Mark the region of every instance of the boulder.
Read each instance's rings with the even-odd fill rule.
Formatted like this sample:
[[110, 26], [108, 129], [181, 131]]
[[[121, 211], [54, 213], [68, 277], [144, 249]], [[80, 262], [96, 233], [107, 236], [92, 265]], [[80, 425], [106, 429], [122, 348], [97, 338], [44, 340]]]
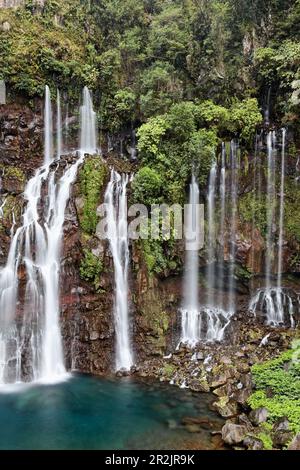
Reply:
[[272, 436], [273, 445], [276, 447], [285, 447], [291, 441], [293, 437], [293, 433], [290, 431], [284, 430], [280, 431], [276, 431]]
[[262, 407], [251, 411], [249, 415], [249, 418], [253, 425], [258, 426], [262, 423], [266, 421], [268, 416], [268, 411], [266, 408]]
[[238, 424], [243, 425], [247, 427], [248, 431], [252, 431], [253, 429], [252, 423], [250, 421], [248, 417], [245, 413], [242, 413], [242, 414], [238, 416]]
[[282, 431], [287, 431], [290, 429], [289, 426], [289, 422], [287, 418], [285, 417], [278, 419], [274, 424], [272, 429], [274, 433], [275, 432]]
[[222, 417], [227, 418], [233, 417], [237, 415], [237, 404], [234, 402], [230, 402], [228, 398], [229, 397], [222, 397], [217, 401], [213, 403], [213, 405], [216, 409], [217, 411]]
[[234, 424], [230, 422], [228, 422], [223, 426], [222, 431], [222, 438], [225, 443], [231, 445], [239, 444], [239, 443], [243, 442], [246, 437], [247, 433], [247, 428], [246, 426]]
[[293, 439], [290, 445], [289, 444], [288, 450], [300, 450], [300, 433], [298, 433]]
[[263, 450], [264, 447], [263, 442], [259, 439], [252, 436], [247, 436], [243, 441], [244, 446], [249, 450]]
[[278, 419], [273, 426], [272, 431], [272, 440], [275, 447], [284, 447], [289, 444], [293, 437], [293, 434], [289, 427], [289, 423], [288, 418], [284, 417], [279, 419]]
[[210, 388], [208, 383], [206, 379], [204, 378], [200, 379], [193, 379], [189, 384], [189, 388], [194, 391], [199, 392], [206, 392], [206, 393], [210, 391]]

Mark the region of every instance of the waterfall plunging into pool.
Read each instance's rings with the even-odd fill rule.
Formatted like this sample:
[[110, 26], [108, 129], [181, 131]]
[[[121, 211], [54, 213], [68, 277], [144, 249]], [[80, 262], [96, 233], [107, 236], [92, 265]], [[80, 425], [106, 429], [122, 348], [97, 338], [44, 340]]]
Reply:
[[[59, 320], [60, 309], [59, 298], [60, 259], [65, 211], [69, 198], [71, 186], [75, 179], [78, 167], [83, 162], [85, 150], [92, 144], [84, 134], [78, 159], [65, 170], [61, 177], [58, 173], [59, 164], [53, 166], [53, 127], [50, 90], [46, 86], [45, 95], [45, 120], [44, 145], [45, 149], [44, 164], [27, 183], [24, 195], [26, 204], [22, 217], [22, 224], [13, 235], [6, 264], [0, 272], [0, 383], [18, 383], [38, 380], [49, 383], [64, 379], [66, 374]], [[87, 129], [85, 120], [93, 111], [89, 94], [85, 89], [83, 106], [81, 108], [81, 129], [86, 129], [86, 134], [91, 137], [93, 131]]]
[[107, 216], [107, 236], [109, 240], [114, 266], [115, 289], [114, 298], [114, 313], [116, 340], [116, 370], [124, 370], [129, 371], [133, 364], [133, 356], [130, 339], [129, 328], [128, 283], [129, 253], [128, 227], [127, 220], [127, 187], [129, 180], [128, 175], [124, 174], [120, 175], [116, 171], [112, 170], [111, 177], [106, 190], [104, 201], [106, 206]]
[[283, 255], [284, 215], [285, 172], [286, 129], [282, 129], [281, 138], [281, 151], [280, 192], [278, 214], [278, 239], [277, 262], [277, 276], [275, 276], [276, 265], [275, 223], [277, 203], [276, 202], [276, 158], [277, 154], [276, 141], [276, 135], [275, 131], [269, 132], [267, 138], [267, 194], [266, 198], [267, 208], [267, 225], [266, 248], [266, 258], [265, 287], [257, 290], [250, 302], [249, 309], [255, 314], [259, 311], [263, 312], [266, 316], [266, 323], [272, 326], [278, 326], [282, 325], [288, 321], [293, 328], [294, 324], [294, 302], [290, 293], [282, 285]]

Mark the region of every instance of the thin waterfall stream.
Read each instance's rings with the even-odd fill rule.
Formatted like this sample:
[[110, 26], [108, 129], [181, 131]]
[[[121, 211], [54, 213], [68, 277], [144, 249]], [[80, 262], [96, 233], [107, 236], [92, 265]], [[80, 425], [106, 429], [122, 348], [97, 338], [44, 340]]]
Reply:
[[107, 234], [113, 259], [115, 284], [114, 303], [114, 313], [116, 340], [116, 370], [130, 370], [134, 362], [129, 330], [128, 281], [129, 255], [129, 247], [127, 217], [127, 187], [129, 180], [128, 175], [124, 174], [121, 175], [112, 169], [111, 177], [106, 190], [104, 198], [107, 212]]

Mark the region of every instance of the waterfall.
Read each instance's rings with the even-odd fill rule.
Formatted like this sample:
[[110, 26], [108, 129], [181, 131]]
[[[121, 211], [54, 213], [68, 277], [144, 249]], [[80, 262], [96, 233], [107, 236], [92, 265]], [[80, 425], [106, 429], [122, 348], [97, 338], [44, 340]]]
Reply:
[[266, 315], [267, 324], [274, 326], [278, 326], [288, 321], [293, 328], [294, 324], [294, 305], [292, 297], [289, 291], [282, 286], [283, 246], [284, 218], [284, 202], [285, 180], [285, 154], [286, 130], [282, 128], [281, 174], [280, 181], [279, 225], [279, 231], [277, 261], [277, 276], [276, 285], [272, 285], [275, 253], [275, 243], [274, 238], [276, 207], [276, 168], [275, 164], [276, 146], [276, 135], [274, 131], [268, 133], [267, 140], [267, 194], [266, 198], [267, 208], [267, 225], [266, 248], [266, 275], [265, 288], [258, 289], [250, 302], [249, 309], [255, 314], [259, 311]]
[[86, 86], [83, 91], [83, 105], [81, 108], [81, 135], [80, 140], [81, 146], [81, 150], [88, 154], [93, 154], [97, 153], [97, 145], [96, 118], [96, 114], [93, 109], [92, 99], [89, 91]]
[[278, 252], [278, 259], [277, 282], [277, 288], [280, 289], [281, 287], [282, 277], [283, 255], [283, 236], [284, 214], [284, 198], [285, 176], [285, 147], [286, 133], [286, 129], [282, 129], [282, 144], [281, 167], [281, 174], [280, 197], [280, 206], [279, 225], [279, 229]]
[[267, 226], [266, 249], [266, 289], [269, 289], [271, 286], [271, 282], [272, 266], [274, 258], [274, 230], [275, 202], [275, 195], [276, 197], [275, 188], [275, 149], [276, 139], [275, 132], [269, 132], [267, 139], [267, 150], [268, 154], [267, 157], [268, 161], [267, 174], [267, 196], [266, 200], [267, 214]]
[[[216, 251], [216, 231], [215, 227], [216, 213], [215, 201], [216, 195], [216, 178], [217, 172], [216, 167], [216, 163], [213, 163], [210, 173], [209, 179], [208, 204], [208, 256], [207, 285], [208, 291], [206, 307], [201, 307], [202, 325], [201, 339], [207, 342], [220, 341], [223, 339], [225, 331], [230, 322], [230, 319], [233, 313], [232, 309], [224, 310], [223, 293], [224, 244], [225, 213], [226, 209], [225, 199], [226, 197], [226, 182], [225, 157], [226, 159], [225, 144], [222, 145], [220, 180], [220, 188], [219, 192], [220, 198], [220, 219], [221, 260], [219, 259], [218, 271], [215, 267]], [[213, 293], [213, 289], [218, 284], [219, 294], [216, 298]], [[223, 280], [219, 284], [219, 278]], [[230, 275], [233, 276], [233, 271]], [[234, 188], [233, 195], [236, 188]]]
[[229, 202], [230, 200], [231, 213], [231, 217], [229, 229], [230, 233], [229, 242], [230, 251], [229, 284], [229, 297], [227, 311], [233, 314], [235, 310], [235, 272], [234, 274], [235, 266], [236, 236], [237, 224], [237, 185], [238, 181], [237, 176], [237, 144], [235, 141], [231, 141], [231, 188]]
[[128, 175], [120, 175], [112, 169], [110, 181], [107, 187], [104, 199], [107, 213], [107, 234], [113, 259], [114, 267], [115, 286], [114, 307], [115, 328], [116, 336], [116, 370], [130, 370], [133, 364], [133, 354], [131, 348], [129, 330], [128, 295], [128, 283], [129, 249], [127, 215], [127, 193]]
[[45, 95], [44, 118], [44, 165], [49, 164], [49, 163], [53, 157], [53, 128], [52, 109], [50, 91], [48, 85], [45, 88]]
[[218, 268], [219, 294], [219, 305], [223, 307], [223, 300], [224, 278], [224, 247], [225, 239], [224, 241], [225, 221], [226, 199], [226, 151], [225, 144], [223, 141], [222, 146], [221, 162], [220, 181], [220, 225], [219, 234], [220, 252]]
[[61, 106], [60, 93], [58, 89], [57, 92], [57, 110], [56, 123], [57, 143], [57, 157], [59, 158], [62, 154], [62, 121]]
[[[39, 380], [46, 382], [52, 382], [63, 379], [66, 375], [59, 319], [60, 310], [59, 297], [60, 257], [63, 234], [64, 216], [69, 197], [71, 186], [76, 177], [78, 167], [83, 161], [85, 152], [90, 143], [86, 136], [78, 158], [61, 176], [57, 175], [58, 164], [54, 169], [51, 163], [53, 156], [50, 152], [52, 139], [52, 116], [49, 90], [46, 86], [45, 111], [45, 163], [28, 182], [24, 194], [26, 204], [22, 217], [22, 224], [13, 234], [6, 264], [0, 272], [0, 384]], [[92, 109], [91, 100], [86, 99], [88, 93], [85, 92], [81, 115], [81, 127], [86, 128], [85, 118]], [[90, 129], [88, 136], [95, 138]]]
[[207, 297], [207, 305], [212, 307], [214, 304], [214, 296], [213, 291], [215, 284], [215, 244], [216, 240], [215, 225], [215, 195], [216, 173], [216, 163], [214, 162], [211, 169], [209, 177], [209, 186], [207, 202], [208, 208], [208, 258], [207, 281], [208, 294]]
[[[201, 316], [199, 308], [198, 291], [198, 287], [199, 249], [188, 249], [186, 252], [186, 256], [184, 282], [184, 296], [183, 305], [181, 311], [181, 342], [190, 346], [193, 347], [199, 342], [201, 333]], [[192, 180], [190, 185], [189, 198], [189, 203], [187, 213], [187, 220], [185, 221], [186, 231], [185, 236], [187, 240], [193, 240], [195, 236], [195, 231], [199, 225], [198, 215], [199, 195], [199, 190], [198, 185], [194, 176], [192, 176]]]

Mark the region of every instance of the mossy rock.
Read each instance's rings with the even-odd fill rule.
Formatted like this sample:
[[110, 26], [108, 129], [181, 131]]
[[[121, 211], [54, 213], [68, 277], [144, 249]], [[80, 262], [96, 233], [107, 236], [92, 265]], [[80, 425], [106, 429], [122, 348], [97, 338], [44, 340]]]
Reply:
[[107, 167], [100, 157], [98, 156], [93, 156], [87, 157], [79, 173], [79, 183], [80, 196], [82, 199], [82, 208], [79, 213], [80, 225], [84, 232], [91, 235], [95, 233], [98, 220], [98, 217], [96, 212], [99, 201], [104, 188], [104, 184], [107, 176], [108, 171]]

